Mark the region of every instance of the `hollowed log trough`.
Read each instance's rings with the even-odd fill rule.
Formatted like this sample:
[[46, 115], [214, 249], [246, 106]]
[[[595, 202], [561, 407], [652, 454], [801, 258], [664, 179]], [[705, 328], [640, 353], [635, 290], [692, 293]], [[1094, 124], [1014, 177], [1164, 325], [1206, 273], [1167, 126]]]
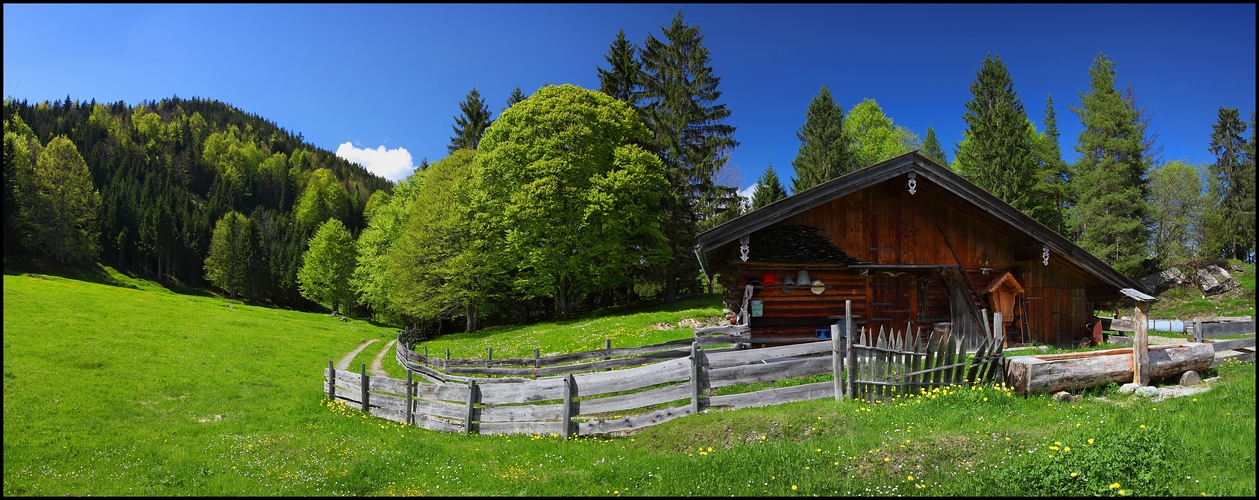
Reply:
[[[1114, 382], [1120, 384], [1134, 382], [1133, 348], [1034, 356], [1019, 356], [1006, 358], [1007, 381], [1019, 394], [1054, 393], [1060, 391], [1073, 391]], [[1152, 346], [1148, 348], [1151, 379], [1159, 379], [1177, 377], [1187, 371], [1203, 371], [1209, 368], [1214, 358], [1215, 348], [1208, 343], [1185, 343], [1174, 345]]]

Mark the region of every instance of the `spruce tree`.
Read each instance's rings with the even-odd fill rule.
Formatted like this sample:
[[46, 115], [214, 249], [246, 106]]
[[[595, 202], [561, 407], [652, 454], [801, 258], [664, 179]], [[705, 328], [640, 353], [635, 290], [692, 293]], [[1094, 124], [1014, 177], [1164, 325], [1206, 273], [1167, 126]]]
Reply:
[[983, 62], [970, 88], [973, 96], [965, 105], [967, 110], [963, 117], [967, 124], [966, 137], [957, 154], [958, 163], [963, 174], [972, 182], [1025, 213], [1032, 214], [1039, 202], [1031, 191], [1036, 179], [1036, 161], [1033, 142], [1034, 133], [1003, 62], [989, 55]]
[[1130, 276], [1141, 274], [1145, 247], [1149, 240], [1146, 219], [1146, 167], [1141, 135], [1137, 129], [1135, 111], [1115, 88], [1116, 74], [1113, 62], [1100, 53], [1089, 69], [1091, 78], [1090, 91], [1080, 93], [1081, 105], [1070, 107], [1080, 118], [1084, 129], [1079, 135], [1075, 148], [1079, 156], [1071, 183], [1076, 204], [1069, 209], [1068, 231], [1079, 245], [1119, 271]]
[[597, 72], [600, 83], [600, 91], [616, 99], [633, 105], [636, 101], [636, 94], [639, 90], [639, 81], [642, 71], [641, 64], [636, 56], [637, 48], [626, 39], [623, 29], [618, 31], [617, 37], [611, 45], [605, 59], [611, 68], [607, 70], [597, 66]]
[[492, 122], [490, 110], [475, 87], [467, 94], [465, 101], [459, 104], [461, 115], [455, 116], [455, 124], [451, 126], [455, 134], [451, 138], [451, 142], [448, 146], [448, 154], [460, 149], [476, 149], [482, 135]]
[[716, 104], [722, 93], [717, 88], [720, 80], [709, 65], [710, 59], [698, 26], [687, 26], [680, 11], [668, 27], [662, 27], [663, 41], [649, 34], [641, 54], [642, 67], [641, 92], [637, 95], [642, 116], [653, 136], [651, 145], [654, 153], [662, 159], [671, 188], [671, 196], [665, 197], [666, 231], [672, 252], [670, 261], [663, 270], [666, 303], [676, 300], [679, 286], [694, 283], [699, 270], [694, 257], [695, 235], [703, 219], [718, 218], [721, 211], [738, 208], [737, 189], [719, 185], [713, 180], [738, 142], [733, 139], [734, 127], [725, 123], [731, 112], [724, 104]]
[[509, 96], [507, 103], [507, 108], [511, 107], [517, 103], [524, 100], [527, 96], [524, 95], [520, 87], [516, 86], [512, 93]]
[[801, 142], [796, 158], [791, 162], [796, 172], [793, 181], [793, 192], [798, 192], [849, 172], [855, 168], [847, 151], [847, 141], [842, 128], [844, 113], [842, 107], [835, 103], [827, 86], [824, 86], [808, 105], [805, 122], [795, 134]]
[[755, 210], [786, 197], [787, 195], [771, 163], [766, 170], [758, 180], [751, 201], [751, 209]]
[[929, 127], [925, 135], [922, 153], [929, 158], [943, 166], [948, 166], [947, 156], [933, 129]]
[[1255, 222], [1254, 201], [1255, 185], [1253, 156], [1247, 153], [1247, 143], [1242, 136], [1247, 127], [1236, 108], [1219, 108], [1217, 122], [1213, 127], [1209, 150], [1217, 159], [1209, 168], [1213, 179], [1211, 185], [1216, 191], [1213, 195], [1216, 204], [1211, 238], [1213, 254], [1227, 258], [1246, 259], [1250, 248], [1254, 246], [1254, 226]]
[[1051, 94], [1047, 98], [1043, 121], [1045, 129], [1040, 138], [1039, 147], [1040, 170], [1037, 193], [1046, 197], [1046, 202], [1052, 201], [1052, 224], [1046, 224], [1052, 227], [1060, 234], [1064, 234], [1064, 208], [1069, 205], [1068, 180], [1068, 165], [1063, 161], [1059, 141], [1060, 134], [1056, 125], [1056, 115]]

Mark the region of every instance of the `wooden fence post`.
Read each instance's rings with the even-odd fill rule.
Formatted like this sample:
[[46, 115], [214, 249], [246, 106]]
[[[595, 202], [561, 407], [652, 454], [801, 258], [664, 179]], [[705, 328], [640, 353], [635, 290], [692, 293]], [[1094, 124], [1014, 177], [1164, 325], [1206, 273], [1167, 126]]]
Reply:
[[[843, 351], [843, 345], [840, 341], [840, 333], [838, 325], [832, 325], [832, 340], [833, 360], [832, 367], [834, 378], [834, 396], [836, 401], [844, 401], [844, 396], [843, 392], [844, 386], [842, 379]], [[850, 331], [851, 327], [851, 300], [845, 300], [845, 332]]]
[[698, 348], [698, 341], [693, 341], [691, 349], [691, 388], [692, 396], [691, 409], [693, 414], [698, 414], [700, 406], [700, 373], [701, 369]]
[[[849, 334], [848, 349], [848, 365], [847, 370], [848, 388], [847, 395], [851, 398], [855, 400], [857, 396], [856, 388], [857, 384], [857, 376], [859, 372], [857, 368], [857, 351], [855, 348], [858, 338], [855, 332], [850, 330]], [[851, 328], [851, 316], [845, 320], [849, 323], [849, 328]]]
[[[611, 347], [611, 342], [610, 338], [606, 338], [608, 339], [605, 339], [605, 348], [604, 346], [605, 351], [610, 351]], [[606, 356], [602, 359], [606, 360], [610, 360], [611, 358], [610, 356]], [[605, 369], [605, 371], [610, 371], [613, 369], [610, 367]]]
[[1134, 378], [1133, 382], [1142, 387], [1148, 385], [1150, 378], [1150, 371], [1148, 347], [1148, 324], [1147, 315], [1149, 304], [1143, 301], [1137, 301], [1135, 310], [1134, 319], [1133, 366]]
[[487, 363], [486, 361], [487, 377], [492, 379], [493, 375], [488, 373], [488, 371], [491, 367], [492, 353], [492, 348], [487, 347]]
[[445, 360], [448, 361], [449, 361], [451, 356], [450, 353], [450, 349], [448, 348], [446, 348], [445, 356]]
[[566, 374], [564, 380], [564, 387], [562, 413], [562, 421], [563, 429], [562, 434], [566, 440], [572, 433], [572, 427], [571, 423], [572, 415], [572, 402], [575, 390], [575, 380], [572, 374]]
[[427, 364], [428, 352], [428, 347], [426, 346], [424, 346], [424, 353], [425, 361]]
[[407, 382], [406, 380], [407, 387], [406, 404], [407, 408], [406, 413], [406, 424], [413, 424], [413, 411], [414, 403], [413, 405], [414, 390], [412, 370], [408, 369], [406, 370], [407, 376]]
[[539, 348], [535, 347], [533, 355], [534, 361], [534, 369], [533, 378], [536, 380], [538, 376], [536, 371], [540, 368], [540, 363]]
[[474, 415], [474, 405], [477, 398], [478, 388], [477, 384], [475, 380], [469, 380], [469, 394], [466, 407], [465, 432], [468, 434], [473, 434], [472, 424]]
[[329, 400], [335, 400], [335, 369], [332, 360], [328, 360], [328, 387], [327, 392]]
[[369, 406], [369, 378], [366, 373], [365, 362], [361, 366], [361, 382], [362, 410], [370, 415]]

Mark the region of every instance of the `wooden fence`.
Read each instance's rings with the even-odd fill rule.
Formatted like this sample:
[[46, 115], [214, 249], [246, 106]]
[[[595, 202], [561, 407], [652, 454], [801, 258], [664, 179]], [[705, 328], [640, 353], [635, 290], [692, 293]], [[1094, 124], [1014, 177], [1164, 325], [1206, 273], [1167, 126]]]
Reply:
[[[980, 341], [976, 352], [968, 358], [964, 343], [952, 336], [946, 339], [933, 335], [923, 339], [905, 340], [910, 336], [893, 333], [889, 336], [881, 328], [876, 339], [871, 332], [862, 331], [859, 340], [848, 349], [847, 373], [848, 393], [859, 399], [885, 401], [897, 395], [916, 394], [924, 388], [993, 382], [1002, 379], [1002, 339], [998, 337], [986, 337]], [[995, 324], [1000, 325], [999, 315]]]
[[[330, 361], [325, 373], [324, 390], [328, 397], [376, 416], [444, 432], [491, 434], [551, 434], [584, 436], [637, 430], [714, 407], [740, 408], [831, 397], [840, 400], [847, 394], [862, 394], [866, 399], [906, 388], [984, 379], [978, 370], [999, 363], [1000, 347], [992, 354], [976, 353], [967, 376], [960, 376], [965, 353], [955, 340], [927, 343], [928, 350], [900, 352], [884, 340], [850, 349], [838, 325], [833, 326], [831, 338], [756, 349], [745, 348], [753, 340], [746, 324], [697, 329], [695, 338], [638, 347], [613, 349], [607, 342], [604, 349], [556, 356], [521, 358], [493, 359], [489, 349], [485, 359], [432, 358], [399, 341], [395, 357], [407, 370], [407, 380], [367, 376], [364, 365], [358, 373], [335, 369]], [[829, 374], [833, 380], [720, 395], [718, 389], [744, 384], [779, 381]], [[845, 382], [844, 373], [859, 374]]]
[[[1234, 351], [1239, 354], [1225, 357], [1217, 357], [1211, 366], [1216, 367], [1226, 359], [1233, 359], [1239, 361], [1255, 361], [1256, 333], [1255, 323], [1250, 316], [1245, 317], [1220, 317], [1194, 318], [1192, 323], [1193, 327], [1193, 334], [1197, 342], [1210, 343], [1216, 352]], [[1244, 335], [1248, 334], [1252, 337], [1226, 340], [1211, 340], [1215, 337]]]

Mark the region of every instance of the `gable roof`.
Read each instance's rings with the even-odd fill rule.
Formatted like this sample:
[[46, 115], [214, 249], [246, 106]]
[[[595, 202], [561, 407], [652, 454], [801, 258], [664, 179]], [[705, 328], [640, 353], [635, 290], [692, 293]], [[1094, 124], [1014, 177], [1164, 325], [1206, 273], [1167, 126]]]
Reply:
[[1010, 232], [1025, 235], [1049, 248], [1053, 254], [1065, 259], [1109, 284], [1121, 289], [1127, 288], [1145, 290], [1142, 286], [1048, 227], [950, 170], [913, 151], [827, 181], [818, 185], [787, 197], [703, 232], [697, 234], [697, 249], [707, 253], [747, 235], [844, 196], [912, 172], [920, 179], [928, 181], [994, 218]]

